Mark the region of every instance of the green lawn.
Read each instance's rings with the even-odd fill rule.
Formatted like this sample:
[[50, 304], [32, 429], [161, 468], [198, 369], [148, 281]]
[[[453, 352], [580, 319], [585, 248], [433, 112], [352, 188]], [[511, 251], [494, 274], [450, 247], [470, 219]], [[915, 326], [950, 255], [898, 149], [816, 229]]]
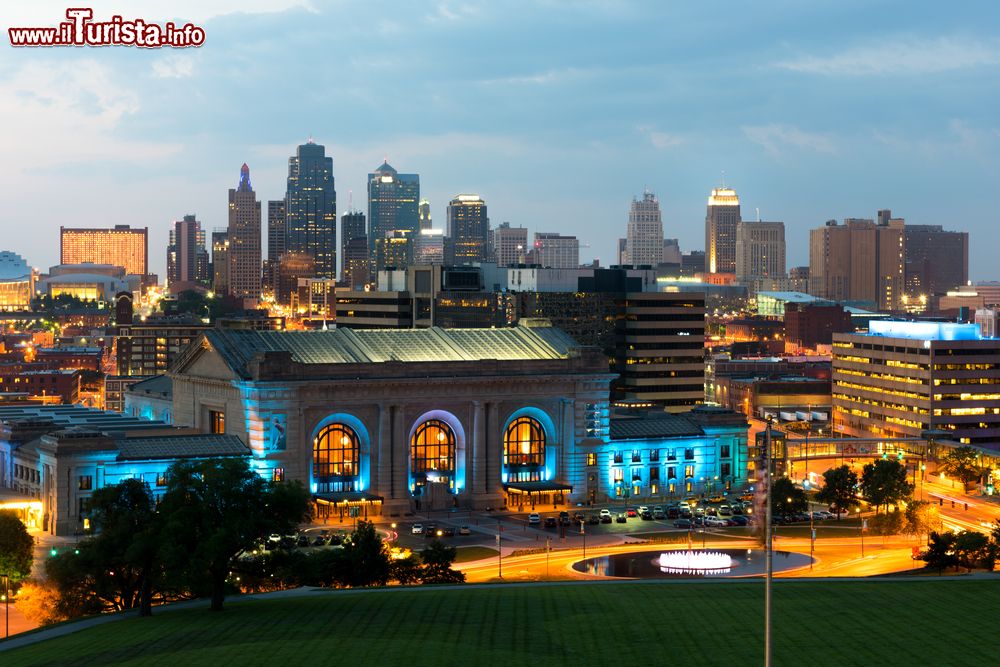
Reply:
[[498, 553], [496, 549], [478, 546], [469, 546], [465, 547], [457, 547], [455, 562], [458, 563], [470, 562], [487, 558], [495, 558]]
[[[672, 664], [745, 666], [762, 664], [762, 582], [672, 583], [538, 586], [503, 586], [413, 591], [332, 592], [296, 598], [228, 602], [225, 613], [194, 609], [111, 623], [0, 655], [3, 665], [70, 665], [151, 664], [174, 665], [387, 665], [663, 665]], [[996, 660], [995, 620], [1000, 610], [1000, 583], [996, 580], [930, 580], [920, 581], [779, 581], [774, 584], [775, 665], [934, 665], [993, 664]]]

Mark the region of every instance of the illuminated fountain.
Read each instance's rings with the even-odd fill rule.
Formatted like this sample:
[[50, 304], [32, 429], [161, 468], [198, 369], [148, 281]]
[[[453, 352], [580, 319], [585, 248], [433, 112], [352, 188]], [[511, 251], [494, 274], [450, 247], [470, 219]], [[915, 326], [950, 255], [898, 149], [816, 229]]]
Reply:
[[663, 553], [659, 555], [659, 566], [662, 572], [673, 574], [724, 574], [729, 572], [732, 566], [732, 557], [727, 553], [688, 550], [684, 551], [677, 550]]

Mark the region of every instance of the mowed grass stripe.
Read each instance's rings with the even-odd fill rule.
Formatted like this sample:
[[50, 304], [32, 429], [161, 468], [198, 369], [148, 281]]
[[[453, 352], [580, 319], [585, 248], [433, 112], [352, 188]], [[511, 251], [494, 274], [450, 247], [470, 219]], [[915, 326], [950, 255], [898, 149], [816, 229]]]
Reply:
[[[117, 621], [0, 655], [3, 665], [250, 665], [280, 664], [435, 665], [496, 665], [527, 662], [544, 666], [628, 664], [759, 664], [762, 656], [763, 585], [753, 582], [592, 585], [557, 585], [317, 594], [297, 597], [231, 600], [222, 614], [198, 608], [157, 614], [152, 618]], [[979, 664], [996, 649], [992, 623], [1000, 610], [1000, 583], [993, 579], [941, 580], [930, 579], [911, 581], [779, 581], [774, 586], [775, 664]]]

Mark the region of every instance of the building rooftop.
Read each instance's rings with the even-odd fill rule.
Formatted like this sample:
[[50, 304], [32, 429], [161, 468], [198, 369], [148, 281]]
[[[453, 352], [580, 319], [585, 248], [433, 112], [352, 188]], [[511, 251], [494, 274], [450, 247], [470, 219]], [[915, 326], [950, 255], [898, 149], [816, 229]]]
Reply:
[[108, 412], [75, 404], [53, 405], [0, 404], [0, 421], [12, 430], [35, 428], [51, 431], [76, 427], [87, 428], [106, 433], [119, 433], [143, 430], [153, 430], [171, 428], [165, 422], [141, 419], [115, 412]]
[[172, 381], [167, 375], [158, 375], [131, 385], [126, 389], [126, 393], [133, 394], [137, 394], [154, 395], [162, 397], [168, 397], [172, 396]]
[[610, 440], [623, 440], [672, 437], [699, 436], [705, 434], [700, 426], [689, 420], [685, 416], [665, 413], [653, 413], [638, 417], [613, 418], [610, 422]]
[[119, 451], [118, 460], [137, 460], [216, 457], [227, 456], [249, 456], [252, 451], [234, 434], [203, 434], [196, 435], [159, 436], [153, 437], [128, 437], [115, 440]]
[[862, 335], [932, 341], [953, 341], [990, 340], [983, 337], [979, 324], [971, 323], [896, 321], [871, 321], [868, 333]]

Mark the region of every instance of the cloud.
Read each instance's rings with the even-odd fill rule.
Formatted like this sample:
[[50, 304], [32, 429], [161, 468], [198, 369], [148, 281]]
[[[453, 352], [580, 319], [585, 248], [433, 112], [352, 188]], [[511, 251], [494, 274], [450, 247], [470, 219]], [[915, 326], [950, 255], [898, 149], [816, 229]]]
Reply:
[[154, 77], [159, 78], [186, 78], [192, 76], [194, 72], [194, 62], [192, 57], [175, 54], [170, 54], [153, 62], [152, 67]]
[[545, 85], [582, 79], [597, 74], [597, 68], [587, 69], [569, 67], [561, 69], [552, 69], [530, 74], [478, 80], [478, 83], [482, 85]]
[[984, 66], [994, 66], [1000, 64], [1000, 44], [982, 42], [954, 37], [943, 37], [930, 40], [906, 37], [871, 45], [858, 46], [836, 54], [825, 56], [804, 56], [797, 59], [776, 63], [777, 67], [792, 71], [825, 75], [861, 76], [866, 75], [910, 75], [942, 72]]
[[451, 2], [441, 2], [436, 6], [435, 11], [425, 17], [426, 21], [432, 23], [452, 23], [474, 17], [480, 13], [480, 7], [476, 5], [466, 2], [457, 3]]
[[648, 125], [641, 125], [636, 128], [646, 136], [650, 143], [656, 148], [661, 150], [668, 149], [681, 144], [685, 141], [681, 136], [660, 131]]
[[750, 141], [763, 147], [766, 152], [775, 155], [780, 155], [788, 149], [803, 149], [826, 153], [836, 153], [836, 148], [830, 136], [823, 134], [806, 132], [794, 126], [779, 124], [771, 124], [759, 126], [745, 126], [741, 128], [744, 134]]
[[298, 8], [316, 12], [311, 0], [215, 0], [208, 2], [201, 0], [173, 0], [169, 3], [164, 3], [160, 0], [110, 0], [95, 4], [81, 3], [73, 4], [39, 1], [28, 3], [4, 3], [4, 21], [6, 26], [44, 26], [53, 25], [66, 20], [66, 8], [79, 6], [94, 7], [95, 20], [103, 20], [115, 14], [120, 15], [127, 19], [138, 18], [154, 22], [164, 22], [169, 19], [178, 19], [188, 22], [204, 22], [214, 17], [239, 13], [244, 14], [273, 13]]

